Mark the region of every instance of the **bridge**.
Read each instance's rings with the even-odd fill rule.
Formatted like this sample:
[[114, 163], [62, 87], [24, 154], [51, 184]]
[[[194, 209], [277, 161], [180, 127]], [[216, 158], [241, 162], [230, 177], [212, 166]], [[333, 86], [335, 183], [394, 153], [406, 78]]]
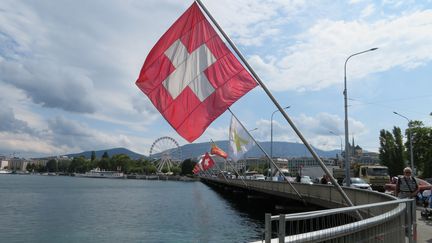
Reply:
[[[397, 242], [415, 242], [416, 234], [415, 201], [411, 199], [399, 200], [393, 196], [378, 192], [351, 188], [344, 188], [345, 192], [355, 206], [349, 208], [339, 191], [332, 185], [292, 183], [292, 185], [286, 182], [257, 180], [245, 180], [225, 178], [209, 177], [200, 177], [202, 182], [210, 186], [224, 188], [225, 190], [240, 191], [250, 194], [258, 193], [281, 198], [300, 201], [306, 205], [316, 205], [327, 209], [316, 211], [273, 216], [265, 214], [265, 242], [319, 242], [323, 241], [334, 242]], [[279, 232], [274, 232], [272, 228], [275, 222]], [[278, 237], [272, 239], [273, 234]]]

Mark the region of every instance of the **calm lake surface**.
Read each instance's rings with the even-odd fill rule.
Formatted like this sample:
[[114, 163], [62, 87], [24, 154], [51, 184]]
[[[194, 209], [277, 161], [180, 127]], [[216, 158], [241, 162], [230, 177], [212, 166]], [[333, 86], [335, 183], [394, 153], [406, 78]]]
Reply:
[[0, 175], [0, 242], [244, 242], [262, 239], [265, 209], [222, 195], [200, 182], [186, 182], [109, 179], [79, 178], [63, 176], [9, 175]]

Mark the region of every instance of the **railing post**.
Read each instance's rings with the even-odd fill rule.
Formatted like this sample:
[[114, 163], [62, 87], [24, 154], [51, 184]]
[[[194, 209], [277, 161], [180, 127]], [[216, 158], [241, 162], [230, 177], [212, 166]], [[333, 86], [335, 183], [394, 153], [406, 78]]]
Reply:
[[412, 205], [413, 201], [408, 201], [407, 203], [406, 201], [405, 220], [406, 218], [405, 227], [406, 236], [408, 237], [409, 243], [413, 243], [412, 225], [413, 221], [412, 213], [413, 213], [412, 209]]
[[416, 211], [416, 199], [414, 198], [411, 203], [412, 208], [411, 206], [412, 226], [412, 234], [413, 242], [417, 242], [417, 229], [416, 216], [417, 218]]
[[271, 241], [272, 232], [271, 225], [271, 215], [270, 213], [266, 213], [265, 216], [265, 243], [270, 243]]
[[285, 239], [285, 235], [286, 227], [285, 228], [286, 223], [285, 214], [280, 214], [279, 219], [279, 231], [278, 233], [279, 243], [283, 243]]

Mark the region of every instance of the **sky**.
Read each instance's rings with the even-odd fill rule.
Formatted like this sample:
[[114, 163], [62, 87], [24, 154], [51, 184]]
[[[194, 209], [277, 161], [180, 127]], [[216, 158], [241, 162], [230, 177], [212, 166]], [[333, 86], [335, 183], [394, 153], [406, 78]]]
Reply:
[[[191, 5], [194, 1], [157, 0], [95, 1], [71, 0], [1, 0], [0, 8], [0, 153], [7, 156], [30, 157], [57, 155], [86, 151], [123, 147], [148, 156], [152, 143], [161, 136], [173, 137], [180, 145], [187, 144], [164, 119], [135, 84], [144, 61], [151, 48], [175, 20]], [[428, 126], [432, 125], [432, 32], [432, 1], [389, 0], [375, 1], [361, 0], [339, 1], [273, 0], [201, 0], [239, 49], [282, 107], [289, 106], [287, 113], [311, 146], [324, 150], [339, 149], [344, 141], [344, 62], [352, 54], [376, 47], [378, 50], [352, 57], [347, 64], [349, 139], [369, 151], [378, 152], [380, 129], [390, 130], [395, 126], [406, 129], [408, 120], [392, 113], [396, 111], [411, 120], [419, 120]], [[248, 129], [258, 128], [252, 133], [257, 141], [271, 141], [271, 114], [277, 109], [260, 86], [256, 87], [232, 105], [231, 109]], [[231, 114], [227, 111], [212, 123], [196, 142], [207, 142], [211, 140], [227, 140]], [[273, 141], [302, 142], [279, 113], [273, 115]]]

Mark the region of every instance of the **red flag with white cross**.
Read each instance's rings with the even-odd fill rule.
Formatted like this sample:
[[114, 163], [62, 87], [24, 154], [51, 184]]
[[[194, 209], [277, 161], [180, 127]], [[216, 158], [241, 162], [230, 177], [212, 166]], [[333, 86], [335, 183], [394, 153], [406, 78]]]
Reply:
[[215, 164], [214, 160], [213, 160], [209, 154], [209, 153], [206, 152], [204, 156], [201, 161], [201, 165], [204, 171], [209, 169], [213, 167]]
[[255, 81], [221, 39], [201, 11], [197, 3], [193, 3], [191, 7], [177, 20], [159, 40], [149, 53], [145, 61], [136, 84], [149, 98], [162, 115], [179, 134], [188, 141], [192, 142], [198, 138], [214, 120], [229, 108], [232, 104], [257, 85]]

